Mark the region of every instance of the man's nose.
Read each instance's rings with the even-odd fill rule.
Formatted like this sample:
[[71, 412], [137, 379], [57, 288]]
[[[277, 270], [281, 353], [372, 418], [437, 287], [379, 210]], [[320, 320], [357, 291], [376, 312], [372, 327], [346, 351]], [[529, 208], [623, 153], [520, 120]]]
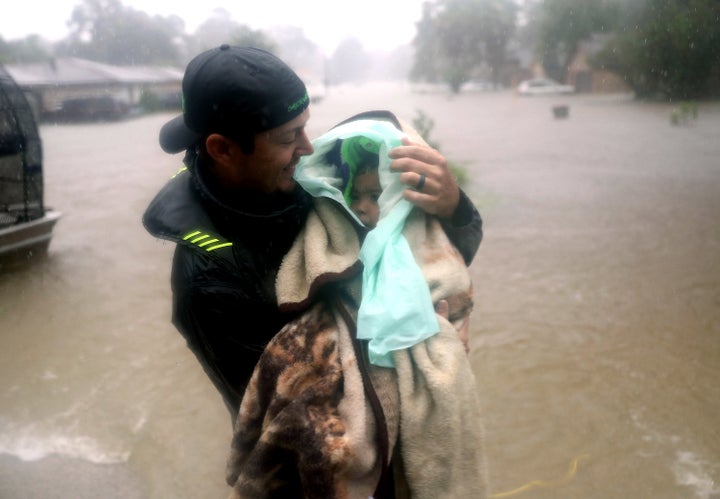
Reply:
[[304, 129], [300, 138], [300, 144], [298, 145], [299, 155], [309, 155], [314, 152], [314, 148], [306, 132]]

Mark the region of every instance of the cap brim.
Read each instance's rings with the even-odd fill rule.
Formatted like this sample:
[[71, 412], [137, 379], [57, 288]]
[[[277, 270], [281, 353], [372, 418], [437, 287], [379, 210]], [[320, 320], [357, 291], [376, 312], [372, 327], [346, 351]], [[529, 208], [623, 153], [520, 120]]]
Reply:
[[160, 130], [159, 141], [161, 148], [168, 153], [178, 153], [184, 151], [196, 143], [200, 139], [200, 135], [187, 127], [184, 122], [183, 115], [179, 115], [165, 124]]

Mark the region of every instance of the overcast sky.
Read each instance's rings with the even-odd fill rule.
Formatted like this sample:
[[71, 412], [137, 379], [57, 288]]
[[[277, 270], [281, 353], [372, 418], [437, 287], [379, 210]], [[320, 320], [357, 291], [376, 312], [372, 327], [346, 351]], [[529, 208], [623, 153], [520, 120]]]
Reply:
[[[192, 1], [172, 0], [122, 0], [123, 5], [144, 11], [149, 14], [166, 16], [174, 14], [184, 19], [187, 32], [192, 33], [196, 27], [211, 16], [214, 9], [219, 7], [228, 11], [234, 21], [258, 29], [279, 25], [291, 25], [301, 27], [307, 37], [322, 47], [329, 55], [342, 39], [353, 36], [361, 40], [367, 49], [389, 49], [411, 41], [415, 33], [415, 24], [421, 17], [423, 0], [239, 0], [222, 2], [218, 0]], [[25, 37], [30, 34], [38, 34], [54, 42], [66, 36], [68, 32], [66, 23], [75, 5], [80, 4], [82, 0], [19, 0], [12, 2], [12, 8], [5, 8], [0, 16], [0, 35], [7, 41]]]

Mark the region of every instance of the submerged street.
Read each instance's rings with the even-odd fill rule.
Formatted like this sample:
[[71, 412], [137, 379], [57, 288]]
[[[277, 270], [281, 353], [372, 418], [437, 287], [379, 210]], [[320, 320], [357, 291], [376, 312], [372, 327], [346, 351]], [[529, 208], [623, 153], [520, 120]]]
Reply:
[[[323, 102], [311, 105], [310, 136], [315, 137], [354, 112], [389, 108], [410, 123], [420, 110], [435, 120], [432, 136], [447, 157], [467, 170], [470, 180], [465, 189], [483, 214], [486, 235], [472, 266], [476, 303], [471, 322], [471, 358], [484, 408], [477, 421], [484, 425], [492, 493], [510, 491], [534, 480], [561, 481], [575, 458], [579, 466], [569, 479], [517, 495], [530, 498], [708, 498], [720, 496], [720, 437], [716, 422], [720, 409], [720, 150], [720, 104], [700, 103], [698, 118], [682, 127], [669, 123], [673, 105], [636, 102], [624, 94], [525, 98], [508, 91], [449, 95], [442, 91], [418, 93], [403, 85], [377, 84], [331, 88]], [[173, 246], [150, 237], [139, 222], [144, 208], [159, 188], [181, 165], [182, 155], [168, 156], [157, 146], [158, 129], [172, 114], [141, 116], [117, 123], [40, 126], [44, 145], [46, 204], [62, 212], [46, 260], [0, 277], [0, 497], [93, 498], [226, 497], [224, 470], [232, 424], [222, 401], [170, 322], [169, 275]], [[551, 108], [559, 103], [570, 108], [567, 119], [554, 119]]]

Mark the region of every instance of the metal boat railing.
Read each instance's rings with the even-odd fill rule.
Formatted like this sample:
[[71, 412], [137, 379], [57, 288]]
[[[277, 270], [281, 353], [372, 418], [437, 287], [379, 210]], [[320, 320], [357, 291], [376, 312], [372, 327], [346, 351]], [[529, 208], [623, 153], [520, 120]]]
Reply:
[[43, 197], [42, 144], [33, 112], [23, 92], [4, 67], [0, 66], [0, 226], [31, 221], [42, 217], [45, 212]]

